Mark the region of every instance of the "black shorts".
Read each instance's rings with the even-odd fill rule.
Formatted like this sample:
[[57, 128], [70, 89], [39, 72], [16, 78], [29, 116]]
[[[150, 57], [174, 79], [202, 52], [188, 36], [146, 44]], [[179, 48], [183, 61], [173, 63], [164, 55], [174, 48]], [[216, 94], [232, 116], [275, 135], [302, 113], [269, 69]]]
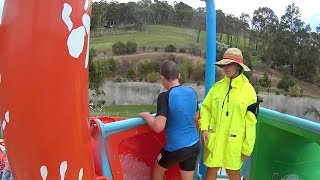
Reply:
[[160, 166], [167, 169], [174, 165], [178, 163], [181, 170], [188, 171], [194, 171], [199, 153], [200, 153], [200, 141], [197, 142], [197, 143], [189, 147], [182, 148], [175, 151], [169, 152], [165, 150], [162, 148], [158, 157], [158, 161], [157, 161]]

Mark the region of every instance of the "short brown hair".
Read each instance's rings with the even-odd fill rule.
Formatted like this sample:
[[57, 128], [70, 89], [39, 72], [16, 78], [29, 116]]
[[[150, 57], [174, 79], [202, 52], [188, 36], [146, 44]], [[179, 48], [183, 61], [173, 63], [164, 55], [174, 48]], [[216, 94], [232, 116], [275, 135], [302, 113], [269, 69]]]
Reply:
[[174, 62], [167, 60], [163, 62], [160, 69], [160, 74], [165, 77], [166, 80], [174, 80], [178, 79], [179, 74], [179, 70], [177, 64]]

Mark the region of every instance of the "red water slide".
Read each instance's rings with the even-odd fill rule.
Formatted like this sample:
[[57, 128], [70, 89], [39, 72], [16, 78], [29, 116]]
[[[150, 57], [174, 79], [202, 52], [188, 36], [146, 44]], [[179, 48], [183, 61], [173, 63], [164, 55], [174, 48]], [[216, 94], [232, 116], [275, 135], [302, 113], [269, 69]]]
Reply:
[[0, 75], [1, 79], [0, 90], [0, 118], [9, 162], [14, 176], [16, 180], [37, 179], [95, 179], [90, 141], [88, 118], [88, 47], [90, 26], [91, 0], [60, 0], [56, 1], [40, 0], [0, 0]]

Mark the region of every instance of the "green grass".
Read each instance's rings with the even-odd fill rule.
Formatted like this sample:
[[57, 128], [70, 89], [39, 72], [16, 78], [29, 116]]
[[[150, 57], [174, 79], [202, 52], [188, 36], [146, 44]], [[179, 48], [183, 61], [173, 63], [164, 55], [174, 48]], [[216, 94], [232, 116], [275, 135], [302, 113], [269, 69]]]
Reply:
[[155, 113], [156, 111], [156, 106], [154, 105], [114, 105], [110, 106], [106, 106], [101, 108], [97, 108], [93, 110], [90, 110], [90, 116], [116, 116], [130, 118], [138, 117], [138, 114], [141, 112], [148, 111], [146, 112]]
[[[145, 31], [122, 31], [118, 30], [100, 37], [96, 37], [92, 36], [90, 40], [90, 46], [100, 51], [111, 50], [113, 44], [119, 41], [125, 42], [130, 41], [136, 42], [139, 48], [144, 47], [151, 48], [151, 49], [156, 47], [160, 48], [164, 48], [170, 44], [174, 45], [177, 49], [182, 48], [189, 48], [191, 44], [197, 44], [197, 29], [188, 29], [175, 27], [171, 26], [155, 25], [147, 25]], [[206, 45], [206, 31], [201, 31], [199, 39], [200, 48], [205, 51]], [[249, 43], [249, 39], [241, 37], [240, 38], [239, 48], [243, 48], [247, 47]], [[223, 34], [221, 42], [227, 44], [227, 35]], [[235, 46], [235, 39], [234, 38], [231, 46]], [[95, 34], [94, 30], [91, 34]], [[217, 38], [220, 38], [219, 33]]]
[[[239, 39], [240, 41], [238, 45], [238, 48], [243, 49], [244, 49], [249, 46], [249, 39], [247, 38], [245, 38], [241, 36]], [[227, 44], [227, 35], [225, 34], [223, 34], [221, 40], [222, 43]], [[234, 36], [231, 44], [232, 47], [237, 47], [236, 44], [236, 43]], [[217, 35], [218, 41], [220, 38], [220, 34]]]
[[[193, 29], [187, 29], [174, 27], [170, 26], [154, 25], [148, 25], [145, 31], [140, 32], [138, 31], [132, 31], [124, 32], [117, 34], [100, 37], [94, 37], [90, 39], [90, 46], [100, 51], [107, 50], [111, 50], [113, 44], [119, 41], [125, 42], [130, 41], [136, 42], [140, 48], [143, 47], [155, 48], [153, 47], [164, 48], [170, 44], [174, 45], [177, 48], [189, 48], [191, 44], [196, 44], [197, 36], [197, 31]], [[205, 50], [205, 32], [201, 32], [200, 39], [201, 48]]]

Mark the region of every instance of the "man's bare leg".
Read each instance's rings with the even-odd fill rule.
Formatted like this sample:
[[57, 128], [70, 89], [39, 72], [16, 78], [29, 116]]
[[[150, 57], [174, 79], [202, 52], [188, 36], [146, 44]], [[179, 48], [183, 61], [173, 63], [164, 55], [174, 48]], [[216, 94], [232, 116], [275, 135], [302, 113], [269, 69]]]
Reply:
[[167, 169], [164, 168], [159, 165], [158, 162], [156, 162], [154, 167], [153, 174], [153, 180], [163, 180], [164, 176], [164, 174]]
[[226, 169], [226, 171], [228, 175], [230, 180], [241, 180], [240, 171], [241, 170], [232, 170]]
[[217, 176], [217, 173], [220, 168], [221, 167], [208, 167], [207, 169], [206, 176], [206, 180], [216, 180]]

